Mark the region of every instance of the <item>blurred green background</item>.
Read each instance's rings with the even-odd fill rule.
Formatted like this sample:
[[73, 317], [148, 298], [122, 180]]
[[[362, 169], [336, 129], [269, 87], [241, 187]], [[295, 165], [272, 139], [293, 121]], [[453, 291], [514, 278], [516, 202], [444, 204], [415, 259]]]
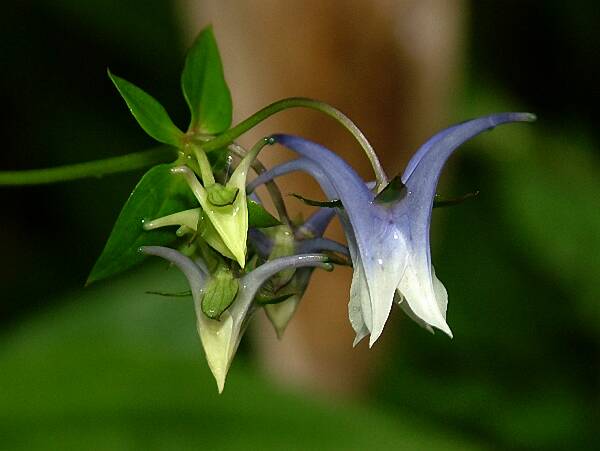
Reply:
[[[433, 231], [435, 265], [451, 296], [451, 324], [457, 337], [430, 336], [407, 321], [367, 396], [360, 401], [344, 402], [308, 397], [271, 384], [253, 362], [251, 349], [246, 349], [234, 364], [225, 394], [218, 396], [195, 335], [191, 306], [183, 301], [142, 296], [145, 290], [182, 286], [181, 277], [159, 265], [149, 265], [118, 278], [113, 284], [80, 289], [123, 203], [142, 172], [52, 186], [1, 189], [3, 262], [1, 274], [0, 331], [0, 449], [343, 449], [592, 449], [597, 444], [600, 316], [600, 204], [598, 107], [600, 15], [595, 1], [508, 2], [471, 2], [468, 22], [465, 92], [452, 113], [456, 121], [497, 110], [527, 109], [540, 116], [535, 126], [506, 128], [476, 140], [452, 164], [451, 192], [482, 191], [477, 201], [436, 213]], [[0, 18], [0, 92], [6, 114], [0, 125], [6, 143], [0, 157], [0, 169], [43, 167], [119, 155], [153, 145], [134, 124], [106, 76], [106, 66], [152, 90], [180, 124], [186, 111], [177, 86], [185, 42], [171, 2], [155, 0], [37, 1], [4, 4]]]

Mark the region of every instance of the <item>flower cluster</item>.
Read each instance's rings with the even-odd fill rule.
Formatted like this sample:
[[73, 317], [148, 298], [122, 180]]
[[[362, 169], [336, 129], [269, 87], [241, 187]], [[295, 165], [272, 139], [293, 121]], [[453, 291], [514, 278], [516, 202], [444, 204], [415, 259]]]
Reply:
[[[446, 321], [448, 296], [432, 265], [429, 243], [429, 230], [438, 179], [448, 157], [465, 141], [500, 124], [534, 120], [529, 113], [501, 113], [475, 119], [451, 127], [435, 135], [414, 154], [403, 174], [388, 180], [372, 147], [355, 124], [332, 106], [311, 99], [293, 98], [277, 101], [232, 127], [232, 103], [212, 29], [203, 30], [188, 53], [181, 79], [182, 92], [190, 110], [190, 121], [186, 132], [178, 128], [158, 101], [137, 86], [108, 72], [137, 122], [149, 135], [165, 146], [132, 159], [132, 169], [139, 167], [140, 161], [158, 163], [143, 176], [124, 206], [107, 243], [89, 278], [89, 283], [112, 276], [140, 262], [148, 255], [161, 257], [178, 267], [186, 275], [195, 307], [198, 331], [211, 370], [222, 392], [226, 375], [251, 315], [263, 308], [280, 337], [300, 302], [315, 266], [330, 271], [336, 265], [352, 266], [353, 275], [349, 293], [349, 320], [356, 333], [355, 345], [367, 335], [371, 347], [381, 335], [394, 303], [423, 327], [453, 335]], [[364, 181], [340, 156], [318, 144], [296, 136], [278, 134], [262, 139], [247, 151], [235, 139], [271, 115], [291, 107], [311, 108], [333, 117], [355, 137], [367, 155], [375, 173], [376, 182]], [[293, 171], [304, 171], [316, 179], [328, 200], [322, 203], [301, 198], [318, 209], [307, 220], [292, 221], [274, 179]], [[263, 147], [276, 145], [284, 146], [298, 154], [298, 158], [267, 170], [257, 158]], [[345, 245], [323, 237], [330, 222], [336, 214], [345, 230]], [[277, 213], [277, 219], [264, 208], [254, 189], [264, 184]]]
[[[243, 207], [231, 208], [224, 213], [207, 199], [204, 188], [191, 170], [185, 167], [174, 167], [173, 174], [183, 176], [198, 200], [199, 207], [148, 222], [147, 228], [169, 225], [178, 225], [196, 236], [194, 240], [203, 240], [198, 234], [201, 226], [212, 254], [210, 260], [220, 260], [209, 269], [205, 252], [192, 251], [189, 258], [176, 250], [160, 247], [145, 247], [142, 252], [160, 256], [176, 264], [188, 278], [196, 307], [199, 333], [211, 368], [221, 390], [230, 364], [249, 316], [258, 308], [264, 307], [280, 336], [293, 313], [309, 281], [311, 270], [305, 266], [330, 267], [335, 258], [331, 253], [350, 256], [353, 272], [349, 303], [349, 319], [356, 333], [355, 345], [368, 334], [370, 347], [380, 337], [394, 301], [418, 323], [429, 329], [436, 328], [452, 336], [446, 320], [447, 294], [432, 265], [429, 244], [429, 228], [438, 179], [448, 157], [464, 142], [482, 132], [504, 123], [533, 120], [528, 113], [502, 113], [475, 119], [443, 130], [428, 141], [416, 152], [402, 175], [394, 178], [377, 192], [373, 184], [365, 183], [345, 161], [323, 146], [296, 136], [274, 135], [263, 142], [271, 144], [277, 143], [296, 152], [301, 157], [264, 172], [247, 186], [249, 192], [281, 175], [295, 171], [305, 171], [315, 178], [332, 204], [321, 208], [303, 224], [284, 224], [268, 228], [247, 228], [247, 220], [241, 220], [224, 232], [220, 221], [234, 220]], [[347, 246], [322, 237], [334, 214], [339, 216], [346, 235]], [[244, 197], [247, 190], [239, 174], [246, 174], [250, 159], [255, 157], [255, 150], [242, 159], [226, 186], [235, 186]], [[210, 278], [223, 278], [223, 267], [229, 282], [209, 283]], [[232, 235], [239, 236], [235, 250], [230, 244]], [[208, 312], [207, 298], [216, 299]], [[245, 246], [247, 235], [252, 248], [249, 253]], [[239, 271], [246, 268], [242, 276], [234, 275], [235, 268]], [[200, 221], [204, 211], [207, 217]]]

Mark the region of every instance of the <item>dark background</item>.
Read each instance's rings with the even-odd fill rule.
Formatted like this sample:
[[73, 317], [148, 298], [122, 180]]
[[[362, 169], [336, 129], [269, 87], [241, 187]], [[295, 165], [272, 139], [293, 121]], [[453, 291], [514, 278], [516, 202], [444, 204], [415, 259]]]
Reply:
[[[423, 422], [407, 432], [418, 448], [420, 432], [434, 430], [497, 449], [591, 449], [597, 436], [598, 380], [600, 213], [598, 95], [600, 15], [596, 2], [475, 1], [470, 4], [465, 94], [456, 104], [454, 115], [458, 121], [486, 111], [525, 107], [540, 117], [535, 126], [484, 137], [453, 164], [452, 192], [482, 191], [479, 200], [438, 214], [439, 230], [434, 235], [436, 265], [453, 299], [451, 326], [460, 332], [454, 340], [426, 335], [416, 326], [403, 327], [394, 354], [398, 359], [387, 361], [361, 407], [336, 410], [325, 421], [369, 426], [371, 434], [395, 429], [393, 418], [405, 415]], [[1, 170], [44, 167], [119, 155], [151, 146], [153, 142], [136, 127], [106, 75], [106, 66], [149, 89], [163, 103], [179, 125], [187, 113], [177, 85], [185, 48], [171, 4], [157, 0], [91, 1], [30, 1], [2, 6], [0, 22], [0, 96], [3, 105]], [[74, 326], [60, 319], [64, 307], [82, 309], [80, 299], [63, 293], [79, 292], [125, 199], [142, 172], [50, 186], [0, 189], [2, 257], [0, 319], [0, 373], [4, 371], [0, 409], [20, 417], [4, 429], [17, 444], [47, 405], [37, 399], [41, 386], [20, 381], [21, 371], [48, 371], [48, 390], [56, 392], [50, 404], [60, 413], [62, 383], [69, 384], [51, 364], [36, 367], [37, 358], [76, 366], [81, 356], [69, 347], [51, 359], [43, 349], [25, 344], [36, 334], [57, 336]], [[230, 396], [217, 403], [210, 395], [193, 394], [193, 377], [184, 376], [197, 403], [177, 411], [176, 420], [164, 420], [194, 444], [196, 422], [208, 429], [240, 426], [230, 418], [243, 401], [245, 414], [252, 419], [254, 398]], [[154, 423], [144, 419], [139, 406], [136, 414], [119, 416], [115, 428], [98, 429], [99, 448], [145, 447], [142, 438]], [[96, 415], [105, 400], [99, 395], [81, 404], [90, 417], [63, 437], [55, 424], [43, 426], [73, 447], [80, 431], [106, 421]], [[278, 394], [268, 401], [294, 410], [297, 427], [315, 427], [314, 410]], [[178, 405], [167, 376], [155, 385], [148, 379], [148, 391], [162, 387], [164, 406]], [[251, 359], [238, 372], [247, 371], [258, 392], [270, 397], [267, 383], [255, 375]], [[221, 421], [214, 424], [198, 413], [208, 400]], [[146, 332], [150, 338], [161, 318], [151, 320], [132, 311], [131, 321], [149, 321]], [[19, 397], [8, 392], [36, 393], [25, 412]], [[446, 437], [438, 449], [465, 448]], [[381, 423], [360, 410], [377, 409]], [[107, 294], [106, 308], [116, 308], [113, 295]], [[65, 342], [76, 347], [76, 332]], [[206, 375], [203, 390], [213, 389]], [[128, 367], [124, 356], [114, 361]], [[290, 424], [273, 428], [287, 432]], [[249, 434], [259, 447], [260, 436]]]

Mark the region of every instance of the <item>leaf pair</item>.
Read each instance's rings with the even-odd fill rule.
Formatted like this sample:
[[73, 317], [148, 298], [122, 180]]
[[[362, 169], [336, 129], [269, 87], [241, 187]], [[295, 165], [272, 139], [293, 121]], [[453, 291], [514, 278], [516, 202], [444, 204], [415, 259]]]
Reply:
[[[232, 115], [232, 105], [231, 94], [224, 78], [223, 68], [215, 38], [211, 27], [207, 27], [201, 32], [189, 51], [185, 63], [181, 79], [181, 85], [184, 97], [190, 109], [191, 117], [187, 133], [196, 134], [217, 134], [223, 132], [231, 125]], [[109, 76], [128, 106], [130, 111], [144, 131], [157, 141], [176, 147], [181, 147], [184, 134], [173, 122], [164, 107], [153, 97], [140, 88], [108, 71]]]

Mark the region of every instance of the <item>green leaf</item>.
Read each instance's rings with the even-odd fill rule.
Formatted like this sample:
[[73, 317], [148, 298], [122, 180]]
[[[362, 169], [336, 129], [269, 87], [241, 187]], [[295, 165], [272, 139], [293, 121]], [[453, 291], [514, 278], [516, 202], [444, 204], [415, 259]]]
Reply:
[[86, 284], [94, 282], [117, 274], [141, 262], [146, 257], [137, 250], [142, 246], [166, 245], [176, 239], [175, 231], [162, 228], [148, 231], [143, 229], [143, 222], [194, 207], [197, 203], [184, 180], [170, 172], [171, 164], [164, 164], [153, 167], [145, 174], [132, 192], [119, 215], [103, 251], [92, 270]]
[[263, 206], [258, 203], [254, 201], [249, 197], [247, 197], [248, 217], [248, 223], [249, 227], [258, 228], [266, 228], [281, 225], [281, 222], [271, 215]]
[[207, 27], [201, 32], [188, 52], [181, 78], [182, 90], [191, 112], [190, 130], [208, 134], [216, 134], [224, 131], [231, 125], [232, 117], [232, 105], [231, 94], [224, 78], [223, 68], [215, 38], [211, 27]]
[[180, 141], [183, 134], [173, 123], [165, 109], [158, 101], [141, 89], [133, 84], [115, 75], [108, 71], [108, 75], [127, 104], [132, 114], [145, 132], [157, 141], [176, 147], [180, 147]]
[[291, 297], [296, 295], [296, 293], [286, 293], [278, 296], [267, 292], [262, 290], [256, 295], [255, 300], [258, 304], [265, 305], [272, 305], [281, 303], [287, 300]]

